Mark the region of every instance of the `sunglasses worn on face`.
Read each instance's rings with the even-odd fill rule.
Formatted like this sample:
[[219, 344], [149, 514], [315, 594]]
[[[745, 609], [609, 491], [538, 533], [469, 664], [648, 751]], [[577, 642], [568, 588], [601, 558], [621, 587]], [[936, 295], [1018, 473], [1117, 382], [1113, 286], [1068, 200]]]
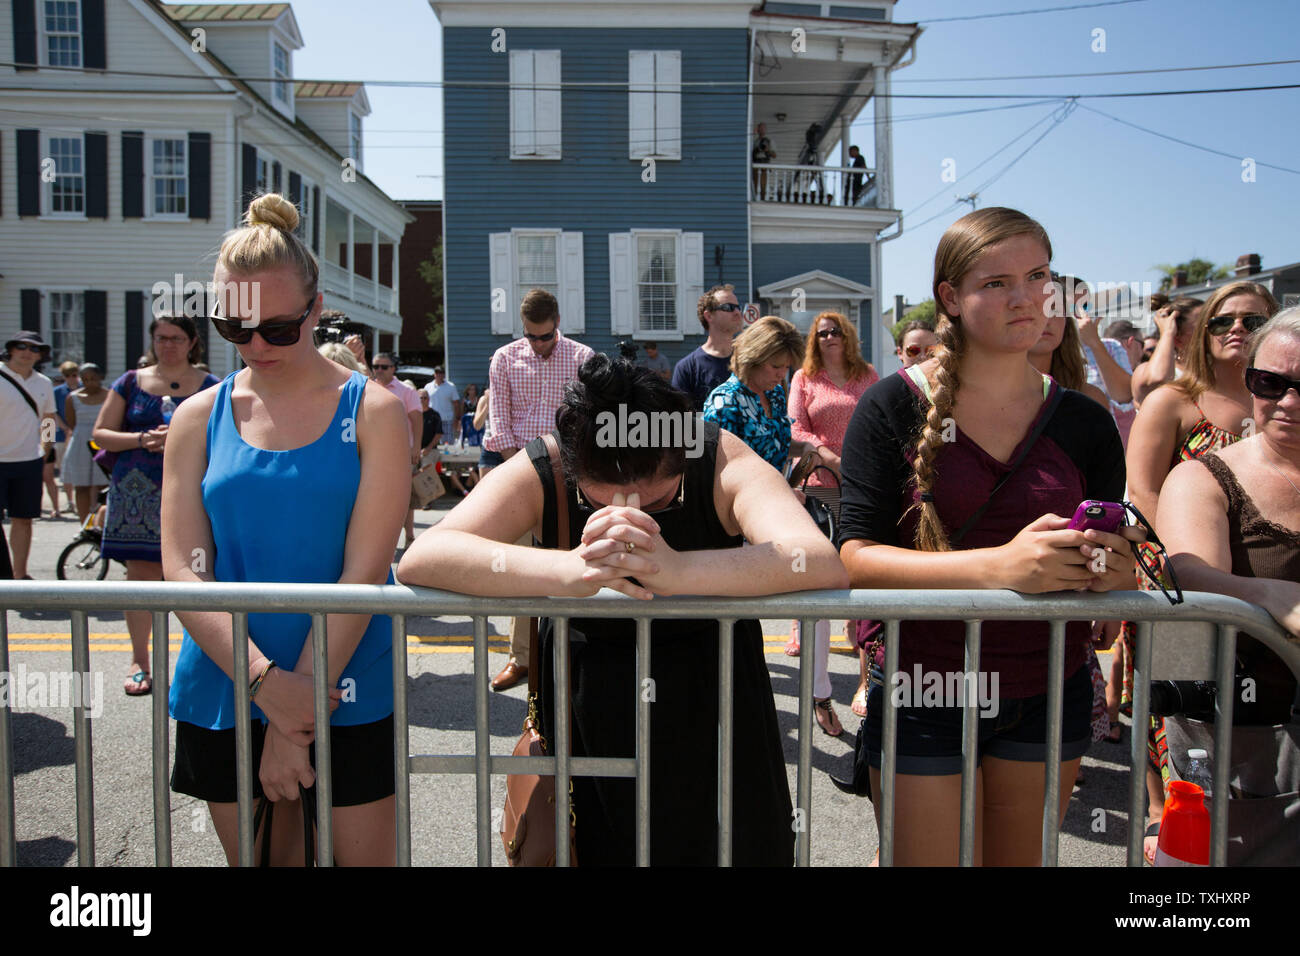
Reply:
[[1253, 333], [1265, 324], [1268, 320], [1268, 316], [1261, 314], [1253, 314], [1241, 315], [1223, 314], [1215, 316], [1208, 321], [1207, 328], [1210, 334], [1217, 337], [1225, 335], [1234, 327], [1236, 320], [1240, 319], [1247, 332]]
[[528, 341], [544, 342], [548, 342], [555, 338], [556, 330], [552, 329], [551, 331], [538, 335], [525, 332], [524, 336]]
[[21, 342], [14, 342], [9, 347], [11, 352], [14, 351], [26, 351], [39, 352], [41, 351], [40, 347]]
[[923, 351], [927, 357], [933, 354], [934, 348], [933, 346], [924, 347], [914, 345], [908, 346], [903, 350], [910, 357], [918, 357]]
[[741, 311], [741, 307], [734, 303], [724, 303], [715, 307], [712, 311], [735, 312]]
[[299, 341], [302, 325], [309, 316], [315, 303], [314, 293], [305, 310], [298, 319], [286, 322], [262, 323], [246, 328], [240, 321], [222, 318], [215, 314], [211, 318], [213, 325], [218, 333], [226, 340], [236, 344], [248, 344], [256, 331], [271, 346], [282, 347], [294, 345]]
[[840, 338], [843, 334], [840, 329], [836, 328], [831, 329], [817, 331], [817, 339], [823, 339]]
[[1267, 400], [1278, 401], [1285, 397], [1288, 390], [1295, 389], [1300, 396], [1300, 380], [1293, 380], [1271, 371], [1250, 367], [1245, 371], [1245, 383], [1247, 388], [1253, 395]]
[[[685, 478], [683, 473], [680, 483], [678, 492], [667, 506], [651, 511], [643, 511], [648, 515], [653, 516], [679, 510], [684, 508]], [[575, 486], [575, 494], [577, 499], [579, 512], [589, 516], [607, 505], [585, 499], [580, 489]]]
[[378, 364], [372, 363], [372, 369], [379, 370], [387, 370], [394, 369], [395, 366], [388, 364]]

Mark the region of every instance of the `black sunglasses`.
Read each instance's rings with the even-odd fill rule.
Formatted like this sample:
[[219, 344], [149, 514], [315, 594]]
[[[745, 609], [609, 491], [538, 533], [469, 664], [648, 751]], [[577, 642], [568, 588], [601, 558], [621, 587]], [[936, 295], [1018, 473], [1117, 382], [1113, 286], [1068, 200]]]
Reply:
[[1141, 544], [1130, 542], [1138, 566], [1149, 581], [1162, 592], [1172, 605], [1184, 603], [1184, 595], [1172, 566], [1169, 561], [1167, 551], [1159, 539], [1150, 523], [1132, 503], [1125, 501], [1121, 503], [1127, 512], [1135, 519], [1134, 524], [1143, 528], [1146, 533], [1147, 540]]
[[738, 312], [741, 311], [741, 307], [734, 303], [723, 303], [715, 307], [710, 311]]
[[[685, 477], [683, 472], [678, 491], [667, 506], [651, 511], [643, 511], [648, 515], [653, 516], [679, 510], [684, 507]], [[585, 500], [579, 487], [575, 486], [575, 495], [577, 499], [578, 511], [588, 516], [607, 506], [598, 502]]]
[[543, 334], [537, 335], [525, 332], [524, 337], [530, 341], [545, 342], [551, 341], [556, 336], [556, 330], [552, 329], [551, 331]]
[[832, 329], [824, 330], [819, 330], [817, 333], [817, 339], [825, 339], [842, 337], [843, 333], [837, 327]]
[[1251, 314], [1238, 316], [1227, 314], [1215, 316], [1208, 321], [1207, 329], [1210, 334], [1217, 337], [1227, 334], [1233, 327], [1239, 317], [1247, 332], [1252, 333], [1256, 331], [1268, 321], [1268, 316], [1261, 314]]
[[1281, 400], [1289, 389], [1295, 389], [1300, 395], [1300, 380], [1293, 380], [1271, 371], [1250, 367], [1245, 371], [1245, 383], [1248, 390], [1254, 395], [1264, 399], [1276, 401]]
[[241, 321], [222, 318], [214, 313], [210, 318], [216, 330], [221, 337], [235, 344], [248, 344], [256, 331], [271, 346], [283, 347], [294, 345], [299, 341], [302, 325], [309, 316], [315, 304], [314, 293], [306, 308], [300, 317], [293, 321], [269, 323], [261, 323], [245, 327]]
[[372, 363], [371, 368], [377, 370], [389, 370], [395, 368], [395, 366], [390, 364], [384, 364]]

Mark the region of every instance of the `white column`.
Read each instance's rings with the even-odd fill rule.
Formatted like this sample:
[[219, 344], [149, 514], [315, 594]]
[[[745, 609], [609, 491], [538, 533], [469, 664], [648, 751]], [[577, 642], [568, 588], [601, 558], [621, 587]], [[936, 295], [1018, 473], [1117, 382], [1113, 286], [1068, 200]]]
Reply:
[[[849, 155], [850, 121], [848, 116], [846, 112], [840, 116], [840, 153], [839, 166], [848, 167], [852, 161]], [[839, 174], [838, 179], [840, 198], [840, 204], [848, 206], [851, 196], [850, 181], [847, 174]]]
[[379, 306], [379, 280], [378, 269], [379, 255], [378, 251], [379, 239], [379, 232], [377, 227], [372, 226], [371, 257], [372, 295], [372, 300], [371, 304], [377, 307]]
[[390, 299], [390, 307], [392, 312], [400, 316], [400, 271], [399, 264], [400, 242], [395, 240], [392, 245], [391, 273], [390, 277], [392, 293]]
[[873, 70], [875, 171], [877, 187], [878, 208], [893, 209], [892, 180], [892, 106], [890, 98], [890, 72], [885, 66], [877, 64]]
[[348, 297], [356, 302], [354, 289], [355, 267], [355, 249], [354, 245], [355, 223], [355, 217], [352, 211], [348, 209], [347, 232], [348, 256]]

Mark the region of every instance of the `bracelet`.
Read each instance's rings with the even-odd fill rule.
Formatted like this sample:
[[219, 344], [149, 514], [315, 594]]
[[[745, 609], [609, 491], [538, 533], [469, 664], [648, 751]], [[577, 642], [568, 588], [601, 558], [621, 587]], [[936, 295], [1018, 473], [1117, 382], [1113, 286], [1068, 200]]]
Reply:
[[251, 683], [249, 693], [250, 701], [254, 698], [270, 671], [277, 666], [275, 660], [269, 660], [257, 678]]

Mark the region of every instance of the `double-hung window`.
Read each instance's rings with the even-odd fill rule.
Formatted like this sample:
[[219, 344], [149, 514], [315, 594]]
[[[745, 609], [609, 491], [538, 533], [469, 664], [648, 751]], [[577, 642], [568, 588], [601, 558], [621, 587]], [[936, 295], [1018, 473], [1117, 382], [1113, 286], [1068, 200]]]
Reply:
[[677, 265], [678, 255], [678, 236], [672, 235], [636, 234], [637, 280], [637, 297], [638, 309], [636, 331], [641, 334], [680, 331], [680, 325], [677, 309], [680, 293]]
[[359, 170], [362, 164], [361, 154], [362, 150], [362, 128], [360, 116], [356, 112], [349, 110], [349, 141], [350, 155]]
[[636, 229], [629, 232], [608, 234], [611, 331], [613, 335], [662, 341], [683, 339], [686, 334], [695, 333], [698, 327], [694, 320], [697, 302], [704, 289], [703, 264], [703, 233], [661, 229]]
[[291, 76], [288, 50], [277, 42], [273, 42], [273, 91], [275, 98], [286, 105], [290, 104], [290, 86]]
[[148, 212], [151, 217], [185, 217], [189, 213], [188, 142], [186, 136], [151, 136], [147, 138], [146, 167], [148, 179]]
[[565, 335], [585, 332], [584, 265], [583, 233], [550, 228], [519, 228], [510, 232], [494, 233], [489, 236], [490, 278], [492, 297], [491, 330], [493, 334], [519, 336], [523, 330], [519, 309], [524, 296], [534, 288], [544, 289], [556, 297]]
[[510, 54], [510, 154], [512, 159], [535, 159], [556, 160], [561, 158], [561, 50], [512, 50]]
[[629, 51], [629, 158], [636, 160], [648, 158], [679, 160], [681, 156], [681, 51]]
[[50, 162], [48, 177], [43, 174], [46, 196], [45, 210], [48, 215], [80, 218], [86, 215], [86, 175], [84, 155], [84, 140], [81, 134], [64, 134], [52, 133], [47, 135], [44, 155]]
[[54, 67], [81, 67], [83, 62], [82, 51], [82, 26], [79, 0], [42, 0], [42, 21], [47, 65]]
[[313, 228], [313, 221], [317, 211], [313, 204], [313, 189], [314, 183], [304, 177], [301, 181], [300, 192], [298, 199], [299, 221], [298, 234], [309, 246], [312, 242]]
[[519, 304], [530, 289], [538, 288], [546, 290], [558, 298], [559, 282], [559, 268], [557, 250], [559, 232], [544, 233], [519, 233], [515, 234], [515, 302]]
[[85, 314], [84, 293], [67, 291], [46, 292], [47, 314], [46, 329], [51, 347], [51, 357], [54, 363], [72, 360], [80, 362], [85, 360]]

